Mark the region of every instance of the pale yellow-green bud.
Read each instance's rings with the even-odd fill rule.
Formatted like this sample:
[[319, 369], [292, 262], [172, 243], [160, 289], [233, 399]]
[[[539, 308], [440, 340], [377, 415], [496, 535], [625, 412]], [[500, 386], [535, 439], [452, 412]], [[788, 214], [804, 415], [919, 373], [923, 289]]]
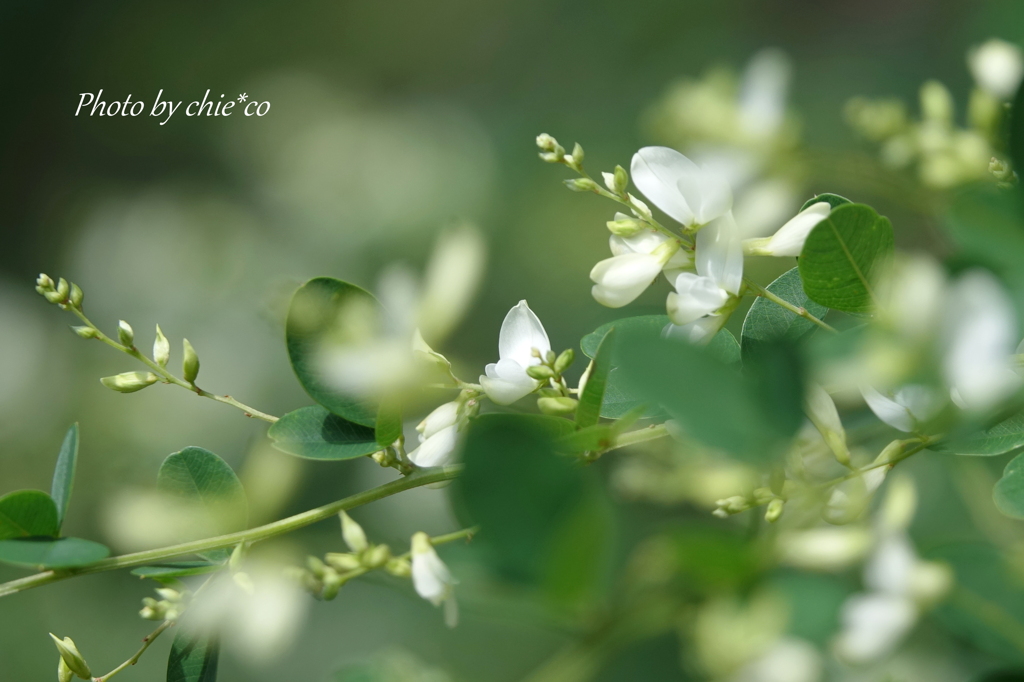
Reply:
[[953, 99], [947, 88], [937, 80], [929, 80], [922, 85], [920, 92], [920, 103], [923, 117], [928, 120], [948, 125], [952, 123], [954, 107]]
[[322, 579], [327, 568], [323, 562], [318, 558], [313, 556], [309, 556], [306, 561], [308, 569], [310, 570], [312, 574], [318, 578]]
[[768, 503], [765, 514], [765, 520], [771, 523], [777, 521], [782, 514], [784, 509], [784, 501], [780, 498], [776, 498]]
[[615, 220], [607, 221], [606, 225], [610, 232], [618, 236], [626, 237], [633, 236], [640, 232], [644, 227], [643, 223], [634, 219], [626, 218]]
[[558, 356], [553, 365], [554, 371], [559, 374], [561, 374], [567, 370], [573, 363], [575, 356], [573, 349], [570, 348], [564, 351]]
[[537, 402], [538, 409], [545, 414], [557, 416], [572, 414], [577, 409], [578, 401], [572, 398], [566, 397], [540, 397]]
[[198, 375], [200, 367], [200, 362], [197, 354], [190, 342], [185, 338], [183, 341], [184, 354], [183, 363], [183, 378], [190, 383], [194, 383]]
[[242, 542], [234, 547], [228, 562], [229, 569], [236, 572], [240, 567], [248, 551], [249, 544], [245, 542]]
[[98, 334], [94, 328], [86, 326], [73, 326], [72, 329], [76, 334], [82, 338], [88, 339], [97, 338]]
[[50, 635], [56, 645], [61, 657], [67, 666], [74, 674], [83, 679], [90, 680], [92, 677], [90, 668], [73, 641], [70, 637], [65, 637], [62, 641], [50, 632]]
[[993, 156], [989, 163], [989, 171], [999, 182], [1013, 182], [1016, 176], [1010, 164]]
[[408, 559], [394, 558], [385, 563], [385, 570], [392, 575], [405, 578], [411, 576], [411, 565]]
[[335, 599], [341, 587], [345, 582], [341, 576], [333, 569], [327, 567], [323, 581], [323, 586], [320, 597], [324, 600], [329, 601]]
[[108, 388], [123, 393], [132, 393], [143, 389], [158, 381], [158, 377], [154, 373], [137, 371], [135, 372], [128, 372], [112, 376], [101, 378], [101, 383]]
[[125, 320], [120, 320], [118, 326], [118, 337], [119, 341], [122, 345], [130, 348], [133, 347], [134, 339], [134, 332], [131, 326]]
[[910, 441], [897, 439], [886, 445], [874, 461], [874, 464], [880, 465], [883, 464], [892, 464], [901, 460], [904, 452], [907, 446]]
[[46, 300], [51, 303], [56, 304], [61, 303], [66, 296], [54, 288], [49, 290], [44, 290], [40, 291]]
[[65, 300], [69, 296], [70, 292], [70, 286], [67, 280], [61, 277], [58, 281], [56, 288], [56, 292], [59, 296], [58, 300], [61, 301]]
[[558, 146], [557, 140], [547, 133], [543, 133], [537, 136], [536, 141], [537, 146], [541, 151], [550, 152], [555, 150]]
[[174, 589], [164, 587], [166, 588], [158, 588], [154, 591], [164, 600], [171, 602], [180, 602], [182, 598], [181, 593]]
[[71, 682], [74, 675], [70, 668], [69, 669], [63, 658], [60, 658], [58, 665], [58, 682]]
[[369, 568], [378, 568], [385, 565], [387, 561], [391, 558], [390, 548], [384, 544], [371, 547], [363, 556], [363, 564]]
[[564, 180], [565, 185], [571, 190], [580, 192], [591, 191], [596, 191], [598, 188], [597, 184], [592, 180], [588, 178], [574, 178], [570, 179]]
[[344, 541], [351, 551], [356, 553], [361, 552], [367, 549], [369, 545], [366, 535], [361, 526], [350, 517], [345, 511], [341, 511], [339, 515], [341, 523], [342, 533]]
[[42, 273], [37, 277], [36, 284], [37, 288], [45, 290], [51, 290], [55, 288], [55, 284], [53, 280], [47, 274]]
[[325, 557], [326, 562], [339, 571], [350, 571], [361, 567], [362, 563], [358, 557], [352, 554], [344, 553], [328, 553]]
[[565, 159], [567, 164], [573, 169], [578, 170], [582, 168], [582, 164], [584, 160], [584, 151], [582, 147], [579, 143], [575, 143], [571, 155], [567, 155]]
[[629, 178], [627, 171], [620, 165], [617, 165], [614, 170], [614, 191], [620, 194], [624, 194], [628, 186]]
[[169, 360], [170, 349], [170, 345], [168, 340], [162, 331], [159, 325], [156, 325], [156, 335], [153, 348], [153, 358], [156, 363], [162, 367], [166, 367]]
[[646, 220], [650, 220], [654, 217], [648, 205], [631, 194], [626, 194], [631, 207], [637, 214]]
[[554, 375], [554, 371], [549, 367], [545, 365], [533, 365], [526, 368], [526, 373], [532, 378], [543, 381], [552, 378]]
[[84, 299], [84, 291], [76, 284], [71, 282], [69, 297], [69, 302], [72, 307], [80, 309]]
[[544, 362], [548, 365], [553, 365], [556, 360], [556, 355], [553, 350], [548, 349], [544, 354], [543, 358]]

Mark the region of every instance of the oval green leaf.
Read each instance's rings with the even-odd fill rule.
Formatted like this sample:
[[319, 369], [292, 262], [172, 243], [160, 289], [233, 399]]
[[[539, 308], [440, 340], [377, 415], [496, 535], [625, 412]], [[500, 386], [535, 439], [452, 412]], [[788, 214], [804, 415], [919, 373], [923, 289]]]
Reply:
[[41, 536], [54, 537], [58, 535], [60, 526], [57, 507], [52, 498], [44, 492], [36, 490], [20, 490], [0, 497], [0, 540]]
[[58, 531], [64, 520], [72, 491], [78, 454], [79, 432], [78, 423], [71, 425], [66, 434], [60, 450], [51, 485], [51, 496], [57, 506], [58, 518]]
[[132, 570], [131, 574], [144, 579], [148, 578], [162, 582], [169, 581], [183, 577], [206, 574], [219, 570], [225, 566], [220, 563], [214, 563], [206, 561], [183, 561], [140, 567]]
[[1024, 519], [1024, 455], [1018, 455], [1007, 464], [1001, 478], [996, 484], [993, 490], [993, 497], [997, 508], [1005, 515], [1019, 519]]
[[596, 425], [599, 421], [612, 361], [613, 347], [616, 331], [612, 327], [604, 335], [595, 354], [595, 358], [588, 379], [580, 396], [575, 417], [575, 421], [578, 428], [584, 428]]
[[217, 678], [219, 659], [219, 644], [212, 635], [192, 633], [183, 630], [176, 635], [169, 655], [166, 682], [215, 682]]
[[161, 466], [158, 476], [158, 488], [164, 493], [196, 505], [214, 527], [226, 533], [244, 529], [247, 524], [248, 507], [246, 497], [240, 481], [229, 465], [216, 454], [199, 447], [189, 447], [167, 457]]
[[362, 288], [334, 278], [322, 277], [310, 280], [296, 291], [289, 306], [286, 327], [286, 344], [292, 367], [301, 385], [315, 401], [333, 413], [357, 424], [374, 427], [377, 407], [365, 401], [343, 394], [325, 378], [318, 359], [326, 340], [345, 335], [344, 324], [346, 313], [355, 310], [379, 309], [379, 304], [374, 297]]
[[[763, 297], [757, 297], [753, 303], [744, 320], [740, 338], [740, 345], [743, 356], [748, 357], [766, 343], [778, 341], [796, 341], [814, 329], [816, 324]], [[804, 292], [798, 268], [793, 268], [779, 277], [766, 287], [769, 292], [798, 307], [804, 308], [820, 320], [829, 309], [812, 301]]]
[[274, 447], [284, 452], [303, 458], [321, 460], [347, 460], [367, 455], [382, 449], [376, 439], [374, 429], [348, 421], [319, 406], [313, 406], [299, 409], [285, 415], [269, 428], [268, 434], [274, 441]]
[[880, 273], [890, 263], [894, 250], [893, 229], [888, 219], [878, 215], [871, 207], [861, 204], [841, 204], [812, 230], [805, 243], [799, 261], [799, 270], [804, 290], [809, 298], [823, 306], [847, 312], [861, 313], [870, 311], [875, 303], [873, 286]]
[[21, 566], [34, 567], [41, 569], [59, 569], [79, 567], [91, 564], [106, 558], [110, 553], [109, 549], [102, 544], [79, 538], [68, 537], [59, 539], [41, 538], [8, 539], [0, 541], [0, 562]]
[[827, 202], [833, 209], [841, 205], [852, 203], [851, 201], [839, 195], [831, 193], [822, 193], [813, 197], [804, 203], [800, 210], [801, 212], [804, 210], [817, 203], [823, 202]]
[[954, 454], [972, 456], [992, 456], [1001, 455], [1024, 446], [1024, 413], [1019, 413], [983, 431], [945, 442], [940, 442], [930, 447], [932, 450]]

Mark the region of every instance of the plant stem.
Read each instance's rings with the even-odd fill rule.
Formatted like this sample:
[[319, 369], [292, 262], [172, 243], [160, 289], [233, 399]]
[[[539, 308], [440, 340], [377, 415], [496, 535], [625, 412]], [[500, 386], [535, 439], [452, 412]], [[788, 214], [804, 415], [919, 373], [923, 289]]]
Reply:
[[240, 409], [246, 416], [259, 419], [271, 423], [277, 422], [279, 418], [255, 409], [236, 400], [230, 396], [211, 393], [200, 388], [196, 385], [177, 378], [164, 367], [144, 355], [134, 346], [128, 347], [110, 338], [88, 319], [81, 309], [70, 306], [66, 307], [96, 333], [96, 338], [109, 346], [127, 354], [146, 365], [166, 383], [174, 384], [199, 395]]
[[176, 621], [165, 621], [144, 639], [141, 647], [133, 656], [117, 667], [106, 674], [102, 676], [94, 678], [94, 682], [105, 682], [120, 672], [130, 667], [135, 665], [144, 653], [156, 638], [166, 630], [174, 625]]
[[670, 435], [665, 424], [658, 424], [649, 426], [645, 428], [632, 431], [621, 434], [616, 437], [613, 442], [606, 450], [612, 450], [649, 441], [658, 439]]
[[755, 292], [756, 295], [763, 297], [771, 301], [795, 314], [808, 320], [822, 328], [832, 333], [838, 333], [837, 330], [812, 314], [804, 308], [796, 306], [774, 294], [765, 288], [744, 277], [744, 282], [747, 287]]
[[275, 537], [332, 517], [344, 510], [348, 510], [413, 488], [454, 479], [462, 472], [462, 465], [449, 465], [418, 470], [404, 477], [331, 503], [257, 528], [156, 549], [143, 551], [110, 558], [85, 566], [63, 570], [45, 570], [34, 575], [0, 584], [0, 597], [59, 581], [75, 576], [144, 565], [179, 556], [234, 546], [242, 542], [253, 543]]

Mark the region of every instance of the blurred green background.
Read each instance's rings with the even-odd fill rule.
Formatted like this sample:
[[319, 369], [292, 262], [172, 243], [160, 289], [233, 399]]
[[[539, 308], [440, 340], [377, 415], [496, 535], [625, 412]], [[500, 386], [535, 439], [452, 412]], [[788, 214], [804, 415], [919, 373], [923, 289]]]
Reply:
[[[1024, 6], [1013, 0], [970, 3], [946, 0], [618, 2], [536, 1], [151, 2], [66, 3], [10, 1], [0, 6], [0, 54], [3, 60], [0, 155], [0, 491], [46, 487], [64, 430], [75, 420], [82, 425], [82, 451], [68, 532], [127, 549], [116, 530], [119, 494], [152, 485], [161, 459], [187, 445], [207, 446], [238, 468], [263, 521], [339, 498], [389, 477], [372, 463], [300, 463], [264, 445], [264, 426], [165, 386], [128, 397], [103, 389], [97, 377], [135, 369], [128, 360], [68, 332], [69, 320], [32, 291], [39, 271], [80, 283], [93, 321], [109, 330], [123, 317], [147, 344], [157, 321], [171, 338], [188, 337], [203, 358], [203, 385], [277, 415], [310, 402], [293, 379], [282, 341], [283, 308], [293, 287], [311, 276], [331, 274], [371, 288], [382, 265], [400, 259], [421, 267], [437, 230], [455, 219], [471, 219], [485, 231], [492, 251], [487, 279], [471, 313], [442, 350], [471, 376], [496, 356], [496, 332], [507, 309], [524, 297], [545, 323], [555, 348], [576, 347], [581, 336], [618, 315], [590, 299], [588, 270], [607, 253], [608, 205], [562, 188], [563, 171], [539, 162], [532, 138], [542, 131], [585, 146], [592, 169], [609, 169], [652, 140], [640, 124], [641, 116], [672, 82], [719, 64], [739, 68], [762, 47], [781, 47], [795, 63], [791, 105], [800, 113], [805, 145], [826, 150], [858, 146], [842, 119], [842, 105], [853, 95], [914, 97], [922, 80], [939, 77], [962, 103], [969, 87], [964, 51], [989, 37], [1024, 40]], [[280, 661], [255, 668], [227, 655], [221, 680], [320, 680], [380, 649], [399, 646], [460, 680], [518, 680], [566, 641], [565, 629], [496, 595], [465, 602], [463, 625], [451, 632], [412, 591], [367, 582], [350, 584], [333, 604], [315, 604], [296, 646]], [[70, 633], [101, 669], [121, 661], [148, 629], [133, 615], [151, 588], [124, 575], [104, 573], [9, 597], [0, 602], [0, 662], [3, 679], [48, 679], [57, 660], [45, 632]], [[74, 117], [80, 93], [104, 89], [104, 98], [152, 100], [159, 88], [174, 101], [243, 93], [273, 105], [266, 117], [150, 119]], [[414, 530], [443, 533], [456, 525], [442, 490], [419, 490], [356, 512], [370, 533], [399, 547]], [[655, 640], [609, 668], [601, 679], [682, 680], [672, 642]], [[811, 181], [810, 191], [852, 192], [894, 218], [898, 242], [916, 243], [928, 220], [855, 188]], [[901, 679], [956, 680], [979, 665], [974, 653], [946, 648], [942, 665]], [[932, 462], [913, 462], [916, 471], [936, 484], [925, 489], [922, 516], [934, 509], [949, 475]], [[123, 679], [162, 679], [166, 641]], [[663, 522], [687, 510], [622, 504], [625, 518]], [[325, 524], [297, 537], [319, 552], [335, 546], [336, 528]], [[647, 294], [629, 314], [662, 312], [664, 290]], [[925, 626], [916, 646], [928, 656], [938, 635]], [[288, 483], [260, 494], [259, 484], [269, 478]], [[932, 521], [939, 526], [958, 516], [949, 510]], [[0, 580], [20, 574], [0, 567]]]

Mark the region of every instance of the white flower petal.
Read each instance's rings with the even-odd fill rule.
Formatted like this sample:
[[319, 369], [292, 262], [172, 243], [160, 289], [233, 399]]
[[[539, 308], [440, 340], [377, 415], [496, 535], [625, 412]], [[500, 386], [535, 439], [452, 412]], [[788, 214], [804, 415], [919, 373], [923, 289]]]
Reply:
[[609, 240], [611, 252], [616, 256], [634, 253], [649, 254], [662, 244], [668, 241], [668, 236], [650, 229], [645, 229], [632, 236], [626, 237], [611, 235]]
[[487, 396], [495, 403], [501, 405], [509, 405], [531, 393], [539, 386], [539, 382], [526, 375], [525, 370], [520, 377], [507, 378], [499, 377], [496, 371], [490, 370], [497, 365], [492, 364], [487, 366], [487, 374], [480, 376], [479, 381]]
[[426, 439], [407, 456], [416, 466], [425, 467], [441, 466], [450, 462], [453, 456], [458, 443], [458, 425], [452, 425], [441, 430]]
[[705, 227], [696, 236], [695, 262], [697, 273], [711, 278], [723, 289], [732, 294], [738, 294], [742, 282], [743, 264], [743, 247], [739, 232], [731, 213], [727, 213]]
[[901, 431], [908, 432], [914, 431], [916, 427], [915, 419], [907, 408], [894, 400], [885, 396], [874, 388], [863, 384], [860, 388], [861, 393], [872, 412], [883, 422]]
[[[696, 224], [705, 225], [719, 218], [731, 210], [733, 198], [731, 188], [725, 177], [706, 167], [702, 167], [699, 174], [692, 181], [699, 196], [699, 202], [694, 209]], [[681, 191], [686, 179], [679, 179]]]
[[776, 48], [768, 48], [756, 54], [750, 61], [744, 73], [739, 95], [740, 124], [744, 132], [756, 138], [770, 137], [776, 133], [784, 122], [786, 103], [791, 73], [791, 66], [789, 60], [783, 52]]
[[1024, 58], [1019, 47], [1000, 39], [992, 39], [969, 52], [968, 63], [972, 74], [979, 87], [998, 99], [1008, 99], [1012, 97], [1024, 76]]
[[442, 404], [434, 410], [417, 426], [417, 430], [420, 434], [421, 442], [429, 438], [441, 430], [450, 426], [457, 424], [462, 403], [455, 401]]
[[522, 300], [508, 312], [502, 324], [499, 336], [499, 358], [504, 359], [511, 359], [516, 361], [525, 368], [539, 361], [531, 355], [534, 347], [543, 353], [551, 349], [550, 342], [542, 323], [529, 307], [526, 301]]
[[842, 628], [834, 643], [835, 652], [841, 658], [852, 663], [866, 663], [879, 659], [894, 650], [913, 626], [918, 616], [918, 609], [909, 598], [878, 593], [856, 594], [845, 601], [841, 611]]
[[633, 301], [648, 288], [661, 271], [665, 260], [654, 255], [642, 253], [628, 253], [597, 262], [589, 275], [596, 285], [591, 291], [598, 302], [613, 308], [621, 307]]
[[419, 596], [429, 601], [436, 606], [441, 605], [451, 594], [454, 580], [446, 564], [442, 561], [433, 548], [428, 545], [427, 548], [412, 553], [411, 569], [414, 588]]
[[765, 653], [741, 669], [729, 682], [819, 682], [822, 675], [822, 658], [815, 647], [808, 642], [794, 637], [787, 636], [781, 638]]
[[716, 282], [710, 278], [684, 272], [677, 277], [675, 284], [676, 291], [669, 294], [667, 298], [667, 312], [674, 325], [685, 325], [700, 318], [718, 311], [728, 300], [729, 294], [718, 286]]
[[772, 256], [799, 256], [806, 240], [812, 229], [823, 220], [828, 217], [831, 211], [831, 206], [826, 202], [817, 202], [799, 213], [782, 226], [768, 241], [766, 249]]
[[709, 315], [684, 325], [669, 324], [662, 330], [662, 338], [679, 339], [695, 345], [707, 345], [721, 329], [727, 320], [726, 316]]
[[909, 597], [914, 570], [918, 559], [906, 533], [900, 532], [891, 534], [881, 540], [864, 568], [864, 583], [871, 591]]
[[675, 220], [685, 226], [694, 225], [695, 217], [694, 209], [689, 205], [679, 187], [679, 181], [685, 178], [688, 182], [701, 171], [692, 161], [677, 151], [666, 147], [644, 147], [634, 154], [631, 165], [631, 175], [636, 186], [651, 202]]

